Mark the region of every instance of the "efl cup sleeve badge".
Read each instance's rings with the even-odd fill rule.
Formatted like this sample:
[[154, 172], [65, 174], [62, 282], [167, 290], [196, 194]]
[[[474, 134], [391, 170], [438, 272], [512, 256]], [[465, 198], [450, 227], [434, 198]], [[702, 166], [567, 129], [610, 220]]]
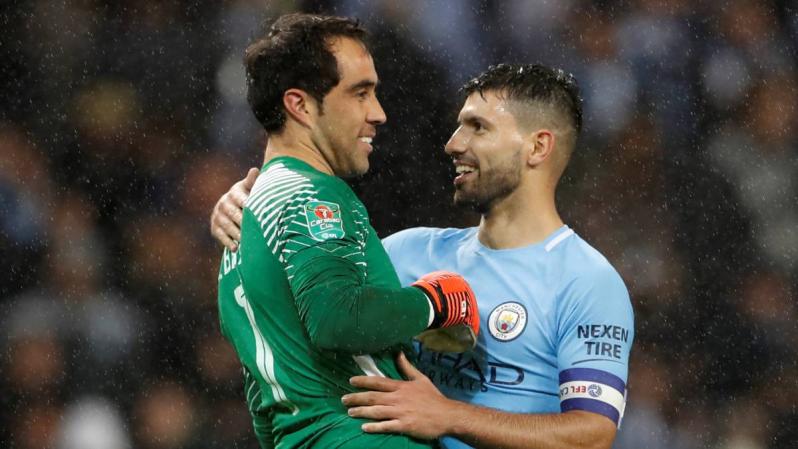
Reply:
[[313, 200], [307, 203], [305, 207], [305, 212], [307, 219], [309, 232], [313, 238], [320, 241], [343, 238], [345, 234], [341, 214], [341, 209], [338, 204], [330, 202]]
[[520, 335], [524, 330], [527, 323], [527, 313], [525, 307], [521, 304], [517, 302], [506, 302], [494, 308], [489, 317], [488, 321], [490, 334], [499, 341], [509, 341], [514, 339]]
[[602, 390], [600, 386], [596, 384], [591, 384], [588, 388], [588, 393], [591, 397], [596, 398], [600, 397], [602, 394]]

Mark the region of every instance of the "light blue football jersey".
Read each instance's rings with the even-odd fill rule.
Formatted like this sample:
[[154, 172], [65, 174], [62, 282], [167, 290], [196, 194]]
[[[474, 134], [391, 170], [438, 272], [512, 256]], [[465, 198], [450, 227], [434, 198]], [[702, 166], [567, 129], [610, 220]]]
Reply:
[[[426, 273], [438, 270], [454, 271], [462, 275], [471, 285], [476, 295], [480, 313], [480, 332], [476, 349], [464, 354], [445, 354], [426, 351], [421, 346], [418, 367], [450, 398], [515, 413], [556, 413], [575, 409], [591, 411], [606, 416], [619, 425], [625, 408], [628, 361], [634, 334], [632, 309], [627, 289], [617, 272], [603, 256], [567, 227], [563, 226], [540, 243], [514, 249], [496, 250], [482, 246], [477, 237], [477, 228], [459, 229], [413, 228], [388, 236], [383, 242], [403, 285], [408, 285]], [[445, 448], [468, 448], [463, 442], [448, 437], [441, 439]]]

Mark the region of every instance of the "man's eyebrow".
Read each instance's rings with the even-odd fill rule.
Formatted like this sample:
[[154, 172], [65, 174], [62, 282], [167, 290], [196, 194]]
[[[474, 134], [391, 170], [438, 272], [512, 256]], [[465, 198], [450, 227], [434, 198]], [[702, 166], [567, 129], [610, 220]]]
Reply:
[[353, 91], [358, 90], [364, 88], [375, 88], [379, 85], [379, 81], [369, 80], [362, 80], [357, 83], [353, 85], [348, 88], [349, 91]]
[[471, 112], [467, 112], [458, 116], [457, 123], [460, 124], [472, 124], [476, 122], [482, 122], [488, 124], [492, 123], [488, 119], [480, 115]]

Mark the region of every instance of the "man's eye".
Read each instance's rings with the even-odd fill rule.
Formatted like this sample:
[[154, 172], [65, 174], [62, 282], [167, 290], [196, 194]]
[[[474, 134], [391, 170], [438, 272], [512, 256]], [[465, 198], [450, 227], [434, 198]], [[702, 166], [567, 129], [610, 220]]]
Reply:
[[368, 98], [369, 94], [369, 92], [367, 91], [362, 91], [357, 93], [357, 97], [360, 99], [364, 100]]
[[484, 127], [481, 122], [474, 122], [474, 130], [478, 132], [484, 130]]

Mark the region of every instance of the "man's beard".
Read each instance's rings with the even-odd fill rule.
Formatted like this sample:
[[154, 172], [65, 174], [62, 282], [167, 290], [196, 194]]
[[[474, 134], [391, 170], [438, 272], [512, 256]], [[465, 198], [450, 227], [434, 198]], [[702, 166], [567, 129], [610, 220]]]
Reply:
[[520, 184], [521, 176], [521, 172], [519, 168], [515, 167], [504, 167], [499, 170], [493, 170], [491, 174], [484, 176], [484, 173], [480, 172], [480, 176], [468, 192], [461, 188], [456, 188], [454, 199], [454, 204], [459, 207], [463, 207], [471, 209], [482, 215], [486, 214], [499, 202], [515, 191]]

